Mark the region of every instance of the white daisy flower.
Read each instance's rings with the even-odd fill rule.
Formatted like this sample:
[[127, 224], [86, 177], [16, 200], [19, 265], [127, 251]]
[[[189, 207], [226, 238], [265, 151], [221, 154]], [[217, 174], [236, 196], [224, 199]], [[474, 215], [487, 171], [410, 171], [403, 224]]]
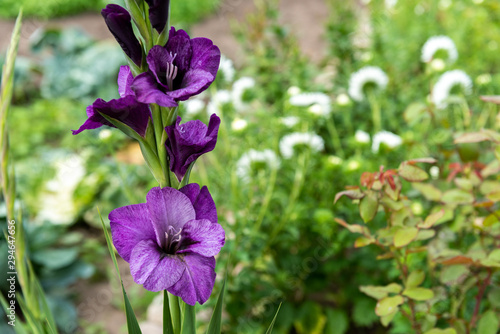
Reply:
[[297, 95], [301, 93], [301, 89], [299, 87], [295, 86], [292, 86], [288, 88], [287, 93], [290, 97], [291, 96]]
[[292, 127], [299, 123], [300, 120], [299, 117], [293, 116], [289, 116], [285, 117], [282, 117], [280, 121], [281, 121], [281, 123], [287, 127], [291, 128]]
[[289, 100], [290, 104], [294, 106], [305, 107], [316, 105], [310, 112], [322, 115], [323, 116], [327, 116], [331, 111], [331, 100], [329, 96], [323, 93], [317, 92], [313, 92], [311, 93], [303, 93], [291, 96]]
[[427, 63], [431, 61], [438, 50], [443, 50], [447, 51], [448, 55], [448, 60], [451, 64], [456, 61], [458, 57], [458, 53], [455, 44], [452, 39], [447, 36], [441, 35], [439, 36], [434, 36], [428, 39], [425, 43], [422, 48], [421, 57], [421, 61]]
[[372, 149], [373, 152], [376, 153], [378, 152], [382, 143], [391, 148], [394, 148], [401, 145], [402, 143], [402, 138], [399, 136], [393, 133], [386, 131], [382, 131], [377, 133], [373, 136]]
[[435, 180], [439, 178], [440, 172], [440, 171], [439, 167], [435, 166], [431, 166], [429, 170], [429, 174], [431, 175], [431, 178]]
[[222, 72], [224, 80], [227, 82], [232, 82], [233, 78], [234, 80], [235, 70], [233, 65], [233, 61], [225, 56], [226, 55], [221, 55], [219, 69], [220, 72]]
[[37, 221], [47, 221], [53, 224], [60, 225], [65, 225], [70, 224], [74, 221], [77, 211], [73, 201], [73, 194], [79, 183], [82, 180], [86, 173], [83, 159], [78, 155], [69, 155], [59, 159], [55, 163], [56, 172], [54, 178], [48, 181], [45, 185], [45, 189], [40, 198], [40, 210], [36, 218]]
[[231, 100], [231, 94], [229, 91], [225, 90], [219, 90], [212, 96], [211, 100], [208, 104], [207, 107], [207, 111], [209, 115], [216, 114], [220, 116], [220, 115], [222, 111], [222, 106], [225, 104], [229, 103]]
[[339, 94], [336, 99], [336, 103], [341, 106], [345, 106], [349, 104], [351, 101], [351, 100], [347, 94], [343, 93], [341, 94]]
[[242, 77], [235, 81], [232, 88], [232, 101], [234, 106], [237, 111], [242, 111], [246, 109], [247, 103], [243, 101], [243, 96], [246, 90], [253, 88], [255, 85], [255, 80], [250, 77]]
[[204, 101], [198, 98], [193, 98], [188, 100], [183, 103], [186, 115], [191, 116], [197, 115], [198, 114], [204, 109], [205, 105]]
[[312, 150], [316, 152], [320, 151], [324, 149], [324, 141], [321, 137], [316, 134], [311, 132], [307, 133], [300, 133], [296, 132], [284, 136], [280, 141], [279, 147], [282, 155], [286, 158], [291, 158], [294, 153], [294, 149], [296, 145], [303, 144], [309, 146]]
[[370, 135], [366, 132], [362, 130], [357, 130], [355, 134], [355, 141], [359, 143], [365, 144], [370, 142]]
[[236, 131], [240, 131], [246, 128], [248, 124], [248, 123], [246, 120], [238, 118], [237, 118], [232, 121], [231, 126], [232, 130], [238, 132]]
[[246, 182], [250, 181], [252, 165], [254, 163], [265, 163], [269, 169], [277, 169], [280, 165], [280, 161], [278, 157], [275, 152], [269, 149], [266, 149], [262, 151], [258, 151], [251, 148], [247, 153], [243, 154], [236, 164], [236, 174], [242, 181]]
[[384, 90], [388, 83], [388, 78], [384, 71], [383, 71], [378, 67], [372, 66], [368, 66], [362, 68], [356, 72], [351, 75], [349, 82], [349, 87], [348, 92], [351, 98], [359, 102], [364, 100], [365, 96], [363, 89], [367, 83], [372, 83], [376, 85], [379, 89]]
[[464, 71], [460, 70], [451, 70], [453, 71], [448, 71], [442, 74], [434, 86], [432, 90], [432, 100], [438, 109], [443, 109], [448, 105], [447, 100], [449, 98], [451, 89], [456, 85], [460, 85], [464, 90], [465, 94], [470, 94], [472, 90], [472, 80]]

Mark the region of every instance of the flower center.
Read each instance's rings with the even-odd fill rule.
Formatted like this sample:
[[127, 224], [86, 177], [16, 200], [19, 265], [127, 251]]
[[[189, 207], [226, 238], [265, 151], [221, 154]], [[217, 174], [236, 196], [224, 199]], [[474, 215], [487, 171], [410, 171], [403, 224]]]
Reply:
[[171, 226], [168, 228], [168, 232], [165, 232], [165, 242], [164, 251], [168, 254], [175, 254], [179, 248], [180, 246], [182, 228], [181, 228], [176, 232], [175, 228]]
[[167, 64], [166, 73], [166, 82], [170, 92], [171, 91], [173, 90], [173, 81], [176, 77], [178, 72], [178, 68], [172, 62]]

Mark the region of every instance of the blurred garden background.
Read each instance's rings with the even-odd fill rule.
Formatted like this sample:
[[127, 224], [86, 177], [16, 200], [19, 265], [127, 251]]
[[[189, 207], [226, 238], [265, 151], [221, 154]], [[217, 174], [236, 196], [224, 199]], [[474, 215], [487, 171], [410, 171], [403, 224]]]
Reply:
[[[479, 97], [500, 95], [500, 3], [496, 0], [280, 0], [171, 0], [173, 25], [189, 32], [192, 37], [210, 37], [224, 54], [216, 80], [207, 91], [181, 105], [182, 122], [196, 118], [206, 122], [214, 112], [222, 119], [218, 143], [213, 153], [198, 159], [192, 181], [210, 187], [227, 240], [218, 258], [216, 292], [220, 291], [222, 278], [227, 275], [223, 333], [264, 333], [281, 302], [275, 333], [367, 333], [496, 334], [499, 328], [500, 296], [500, 148], [498, 105]], [[108, 100], [118, 97], [116, 79], [119, 67], [127, 63], [99, 13], [108, 0], [1, 0], [0, 5], [0, 65], [3, 59], [20, 5], [25, 16], [15, 68], [14, 98], [9, 121], [11, 157], [15, 162], [18, 206], [25, 224], [29, 256], [41, 282], [61, 333], [126, 333], [120, 285], [113, 272], [97, 208], [105, 218], [113, 208], [144, 201], [145, 190], [157, 185], [144, 163], [138, 144], [118, 131], [104, 127], [75, 136], [70, 133], [86, 120], [85, 109], [98, 97]], [[161, 306], [156, 295], [133, 283], [127, 264], [122, 260], [124, 284], [146, 334], [161, 330]], [[198, 309], [198, 319], [209, 319], [215, 298]], [[5, 295], [7, 264], [2, 257], [0, 264], [0, 288]], [[1, 230], [6, 230], [3, 199], [0, 203]], [[1, 315], [0, 334], [12, 331]], [[390, 185], [391, 174], [383, 170], [396, 170], [396, 186]], [[0, 254], [7, 254], [7, 242], [0, 238]], [[350, 185], [347, 197], [335, 198]]]

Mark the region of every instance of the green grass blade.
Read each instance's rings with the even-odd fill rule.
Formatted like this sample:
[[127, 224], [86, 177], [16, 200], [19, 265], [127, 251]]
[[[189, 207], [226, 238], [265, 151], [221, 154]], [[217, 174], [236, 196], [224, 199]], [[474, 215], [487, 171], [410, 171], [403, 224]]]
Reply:
[[281, 302], [272, 321], [270, 325], [265, 334], [271, 334], [277, 317], [282, 304]]
[[[56, 333], [57, 331], [57, 327], [51, 310], [48, 305], [46, 298], [45, 293], [38, 280], [37, 278], [35, 282], [39, 301], [40, 300], [42, 314], [45, 316], [45, 319], [47, 323], [48, 329], [49, 327], [51, 333]], [[31, 264], [30, 267], [31, 269]]]
[[223, 284], [219, 293], [218, 299], [215, 307], [213, 311], [207, 331], [207, 334], [221, 334], [222, 312], [223, 300], [224, 296], [226, 283], [227, 279], [227, 273], [224, 279]]
[[184, 303], [183, 318], [182, 329], [181, 334], [196, 334], [196, 319], [195, 306], [192, 306]]
[[111, 238], [102, 218], [99, 208], [98, 211], [107, 244], [108, 248], [110, 254], [116, 270], [119, 279], [121, 284], [124, 299], [126, 315], [127, 323], [128, 333], [133, 334], [142, 334], [141, 330], [136, 317], [124, 288], [119, 269], [118, 265], [114, 251]]
[[163, 303], [163, 334], [174, 334], [170, 310], [169, 303], [168, 293], [167, 290], [164, 290], [163, 295], [164, 300]]

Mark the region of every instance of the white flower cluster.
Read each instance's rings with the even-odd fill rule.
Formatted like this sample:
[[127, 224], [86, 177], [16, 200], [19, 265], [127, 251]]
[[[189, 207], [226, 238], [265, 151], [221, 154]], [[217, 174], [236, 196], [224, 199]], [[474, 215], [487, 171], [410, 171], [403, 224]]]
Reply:
[[330, 114], [331, 110], [331, 100], [329, 96], [323, 93], [319, 92], [310, 92], [306, 93], [301, 93], [291, 96], [289, 100], [290, 104], [294, 106], [305, 107], [310, 107], [309, 110], [312, 113], [322, 116], [326, 116]]
[[355, 141], [362, 144], [366, 144], [370, 142], [370, 135], [366, 132], [362, 130], [357, 130], [355, 133]]
[[204, 101], [202, 99], [198, 98], [192, 98], [182, 103], [186, 114], [187, 115], [191, 117], [192, 117], [198, 114], [204, 109], [205, 105]]
[[372, 149], [373, 153], [378, 153], [380, 148], [380, 145], [383, 144], [391, 148], [394, 148], [401, 145], [402, 143], [402, 138], [399, 136], [393, 133], [386, 131], [380, 131], [373, 136]]
[[351, 75], [349, 82], [349, 87], [348, 92], [351, 97], [355, 100], [359, 102], [364, 101], [365, 95], [363, 91], [364, 87], [367, 83], [372, 83], [376, 85], [379, 89], [384, 90], [388, 83], [388, 78], [386, 74], [383, 70], [378, 67], [372, 66], [368, 66], [362, 68], [356, 72]]
[[247, 182], [250, 180], [251, 174], [252, 163], [257, 163], [259, 162], [264, 163], [271, 169], [277, 169], [280, 165], [280, 161], [278, 157], [272, 150], [268, 149], [261, 151], [250, 149], [247, 153], [243, 154], [241, 158], [238, 161], [236, 167], [236, 174], [242, 181]]
[[293, 116], [288, 116], [286, 117], [282, 117], [281, 119], [281, 123], [287, 127], [291, 128], [292, 127], [299, 123], [300, 120], [299, 117]]
[[207, 109], [208, 115], [216, 114], [221, 117], [222, 107], [223, 105], [229, 103], [231, 100], [231, 93], [227, 90], [219, 90], [212, 96], [211, 100], [208, 104]]
[[221, 55], [220, 63], [219, 67], [219, 71], [222, 72], [223, 77], [226, 82], [232, 82], [234, 78], [235, 72], [235, 71], [232, 60], [223, 55]]
[[243, 96], [246, 90], [253, 88], [255, 85], [255, 80], [250, 77], [242, 77], [235, 81], [232, 87], [232, 94], [231, 92], [233, 105], [236, 110], [240, 112], [246, 110], [247, 104], [243, 100]]
[[73, 194], [77, 186], [84, 176], [86, 172], [83, 159], [77, 155], [70, 155], [63, 158], [58, 159], [55, 164], [56, 173], [53, 179], [47, 181], [43, 195], [41, 197], [40, 210], [37, 216], [37, 220], [42, 222], [47, 221], [53, 224], [61, 225], [62, 224], [70, 224], [75, 220], [76, 210], [73, 200]]
[[438, 109], [442, 109], [446, 108], [448, 104], [447, 99], [449, 98], [451, 89], [456, 85], [460, 85], [464, 90], [465, 94], [470, 94], [472, 90], [472, 80], [464, 71], [460, 70], [451, 70], [453, 71], [448, 71], [442, 74], [434, 86], [432, 90], [432, 100]]
[[294, 149], [296, 145], [303, 144], [309, 146], [312, 150], [316, 152], [320, 151], [324, 149], [324, 141], [321, 137], [314, 133], [302, 133], [296, 132], [284, 136], [280, 141], [279, 145], [282, 156], [288, 159], [292, 157], [294, 153]]
[[434, 36], [428, 39], [425, 43], [422, 48], [421, 61], [427, 63], [432, 61], [435, 54], [438, 50], [443, 50], [447, 51], [448, 55], [448, 60], [451, 64], [456, 61], [458, 57], [458, 53], [455, 44], [452, 39], [447, 36], [441, 35], [439, 36]]

